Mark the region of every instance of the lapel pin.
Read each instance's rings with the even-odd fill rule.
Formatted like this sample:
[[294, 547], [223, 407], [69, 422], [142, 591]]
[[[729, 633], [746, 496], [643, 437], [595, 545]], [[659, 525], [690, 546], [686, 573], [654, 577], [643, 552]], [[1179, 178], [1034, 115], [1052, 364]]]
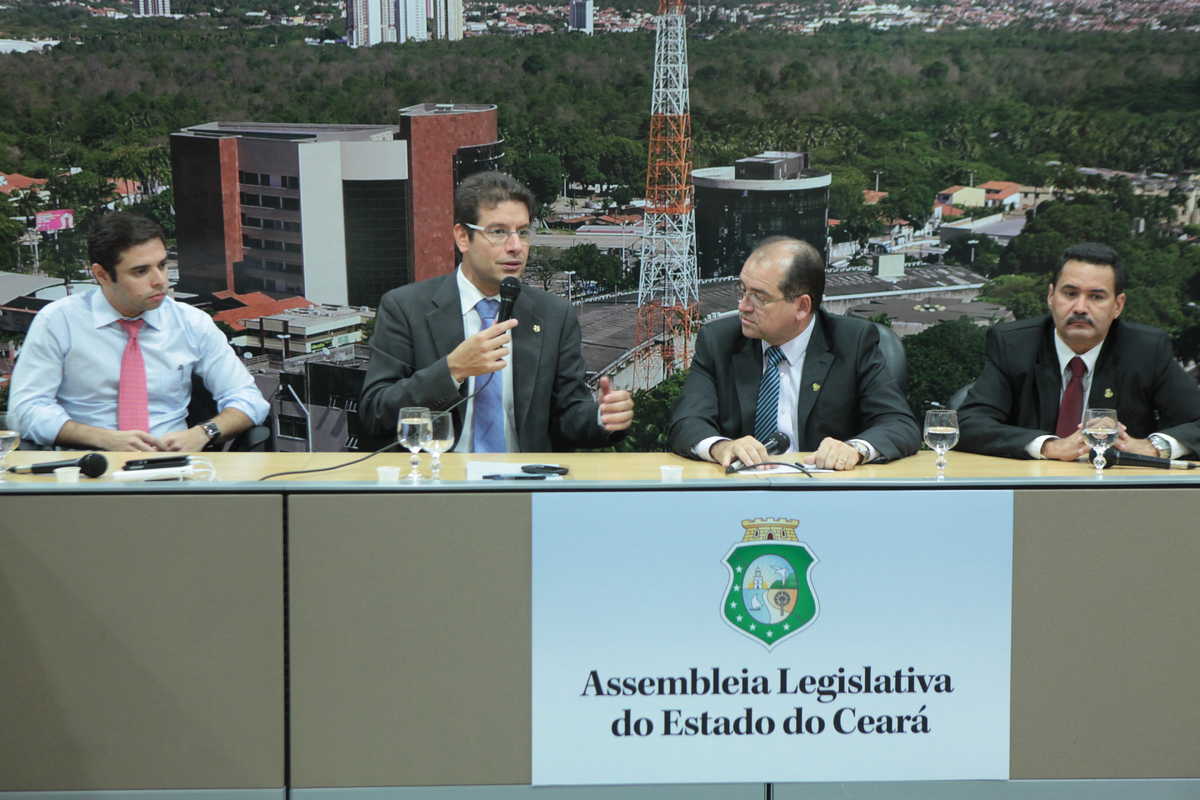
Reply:
[[1104, 392], [1104, 396], [1106, 399], [1110, 399], [1114, 397], [1114, 391], [1110, 388], [1106, 388]]
[[536, 324], [532, 325], [532, 332], [536, 334], [537, 334], [541, 332], [541, 327], [539, 324]]
[[821, 388], [821, 384], [816, 382], [812, 383], [811, 388], [813, 392], [819, 392]]

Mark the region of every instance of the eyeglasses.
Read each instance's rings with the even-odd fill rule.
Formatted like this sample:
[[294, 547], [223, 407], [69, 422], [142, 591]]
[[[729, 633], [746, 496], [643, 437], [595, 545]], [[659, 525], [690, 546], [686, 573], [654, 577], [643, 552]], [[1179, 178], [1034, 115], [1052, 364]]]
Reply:
[[776, 302], [788, 300], [791, 299], [784, 296], [770, 298], [757, 290], [747, 289], [740, 281], [735, 288], [739, 304], [743, 299], [748, 298], [753, 307], [760, 310], [766, 306]]
[[482, 233], [492, 245], [502, 245], [506, 243], [510, 236], [516, 235], [522, 244], [530, 244], [534, 230], [528, 227], [524, 227], [516, 230], [510, 230], [498, 227], [494, 228], [485, 228], [469, 223], [461, 223], [468, 229]]

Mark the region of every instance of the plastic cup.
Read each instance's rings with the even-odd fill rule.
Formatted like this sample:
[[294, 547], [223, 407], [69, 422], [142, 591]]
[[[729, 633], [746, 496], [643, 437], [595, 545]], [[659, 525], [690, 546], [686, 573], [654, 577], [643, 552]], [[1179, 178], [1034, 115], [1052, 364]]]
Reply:
[[380, 466], [376, 468], [377, 474], [378, 483], [399, 483], [401, 472], [401, 468], [396, 466]]
[[57, 482], [67, 484], [75, 484], [79, 482], [81, 472], [81, 468], [77, 466], [55, 468], [54, 472]]
[[661, 481], [668, 483], [683, 483], [683, 467], [678, 465], [660, 465], [660, 469]]

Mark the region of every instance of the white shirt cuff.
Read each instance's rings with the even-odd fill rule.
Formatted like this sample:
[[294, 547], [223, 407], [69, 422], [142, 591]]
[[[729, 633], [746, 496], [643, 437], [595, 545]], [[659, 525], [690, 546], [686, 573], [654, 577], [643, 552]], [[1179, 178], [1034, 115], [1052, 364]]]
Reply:
[[723, 441], [729, 441], [728, 437], [715, 436], [705, 438], [693, 447], [693, 453], [699, 458], [703, 460], [715, 462], [710, 453], [711, 447], [718, 442]]

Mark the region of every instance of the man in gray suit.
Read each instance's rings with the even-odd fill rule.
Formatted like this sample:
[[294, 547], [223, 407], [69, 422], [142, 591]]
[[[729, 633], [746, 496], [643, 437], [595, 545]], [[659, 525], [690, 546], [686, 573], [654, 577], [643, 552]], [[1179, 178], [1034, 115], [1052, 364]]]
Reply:
[[747, 465], [770, 460], [763, 443], [779, 430], [787, 434], [793, 450], [812, 451], [805, 461], [823, 469], [849, 470], [862, 463], [895, 459], [915, 453], [920, 443], [920, 432], [897, 383], [886, 368], [874, 325], [864, 320], [830, 315], [819, 310], [825, 283], [823, 258], [810, 244], [796, 239], [775, 236], [762, 242], [748, 258], [740, 274], [739, 314], [704, 325], [698, 338], [693, 363], [672, 419], [670, 447], [680, 455], [714, 461], [726, 466], [736, 459]]
[[585, 388], [579, 324], [573, 310], [565, 300], [533, 287], [523, 286], [510, 319], [496, 323], [500, 282], [507, 277], [521, 278], [529, 252], [534, 198], [526, 188], [508, 175], [489, 171], [466, 178], [456, 191], [454, 237], [462, 262], [453, 273], [390, 290], [381, 301], [358, 413], [369, 435], [394, 436], [400, 408], [420, 405], [435, 410], [454, 408], [457, 452], [544, 452], [609, 445], [623, 436], [633, 418], [633, 402], [629, 392], [612, 390], [608, 378], [602, 378], [596, 398]]

